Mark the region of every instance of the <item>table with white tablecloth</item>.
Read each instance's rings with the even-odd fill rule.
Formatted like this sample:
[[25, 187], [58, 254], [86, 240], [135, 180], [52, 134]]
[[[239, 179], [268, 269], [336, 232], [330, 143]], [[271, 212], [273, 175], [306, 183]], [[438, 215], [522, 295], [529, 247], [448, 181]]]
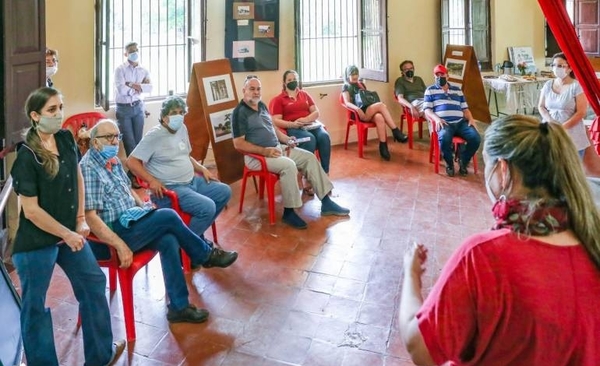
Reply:
[[[490, 106], [493, 97], [496, 109], [496, 115], [503, 114], [511, 114], [520, 113], [527, 114], [528, 111], [533, 114], [538, 103], [541, 90], [544, 84], [550, 78], [543, 78], [539, 77], [534, 80], [529, 80], [519, 76], [513, 76], [515, 81], [508, 81], [495, 75], [483, 75], [483, 84], [489, 90], [488, 97], [488, 103]], [[502, 93], [505, 97], [505, 104], [504, 111], [499, 110], [497, 99], [497, 93]]]

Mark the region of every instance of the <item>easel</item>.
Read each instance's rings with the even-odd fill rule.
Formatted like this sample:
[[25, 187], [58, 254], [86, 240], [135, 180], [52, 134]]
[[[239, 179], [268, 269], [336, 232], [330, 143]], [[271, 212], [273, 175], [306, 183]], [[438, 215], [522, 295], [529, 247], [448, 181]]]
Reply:
[[[491, 117], [479, 68], [476, 56], [472, 46], [454, 45], [446, 45], [444, 60], [444, 64], [449, 70], [449, 81], [455, 84], [461, 84], [461, 88], [473, 117], [480, 122], [491, 123]], [[454, 64], [460, 64], [464, 63], [461, 75], [454, 75], [448, 66]]]
[[[192, 150], [192, 156], [197, 160], [202, 161], [206, 158], [209, 141], [212, 146], [219, 178], [223, 182], [229, 184], [241, 179], [244, 165], [243, 156], [234, 148], [232, 136], [224, 139], [220, 136], [215, 136], [215, 130], [211, 122], [211, 116], [215, 117], [220, 112], [225, 112], [236, 107], [238, 103], [237, 93], [235, 89], [229, 59], [217, 60], [197, 63], [193, 65], [187, 98], [188, 111], [184, 121], [189, 133]], [[205, 78], [218, 79], [223, 76], [219, 85], [224, 86], [228, 81], [230, 88], [218, 90], [225, 92], [218, 96], [222, 98], [222, 102], [214, 101], [214, 93], [209, 99], [206, 94], [214, 92], [206, 89]], [[218, 138], [218, 143], [214, 140]]]

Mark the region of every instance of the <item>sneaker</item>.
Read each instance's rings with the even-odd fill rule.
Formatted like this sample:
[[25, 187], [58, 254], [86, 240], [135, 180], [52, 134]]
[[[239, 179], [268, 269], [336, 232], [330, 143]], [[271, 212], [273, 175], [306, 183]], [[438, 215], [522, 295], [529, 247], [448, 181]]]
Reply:
[[459, 169], [459, 175], [462, 176], [467, 176], [468, 172], [467, 167], [467, 165], [460, 164]]
[[331, 200], [328, 201], [330, 202], [323, 202], [322, 205], [321, 212], [321, 216], [329, 216], [333, 215], [338, 216], [348, 216], [350, 212], [350, 210], [346, 208], [340, 206]]
[[112, 355], [110, 360], [107, 365], [110, 366], [114, 365], [124, 351], [126, 345], [126, 341], [124, 340], [120, 340], [112, 343]]
[[297, 229], [306, 229], [307, 227], [307, 223], [294, 212], [292, 210], [290, 213], [286, 214], [283, 215], [282, 221], [287, 224]]
[[200, 323], [204, 322], [208, 319], [209, 313], [206, 309], [198, 309], [193, 305], [189, 304], [186, 308], [177, 311], [170, 309], [167, 314], [167, 320], [171, 323], [178, 323], [182, 322], [193, 323]]
[[455, 175], [455, 171], [453, 166], [446, 166], [446, 172], [449, 177], [453, 177]]
[[[201, 264], [202, 267], [207, 268], [215, 267], [224, 268], [228, 267], [236, 261], [238, 257], [238, 253], [234, 251], [225, 251], [217, 247], [213, 247], [211, 252], [207, 261]], [[200, 268], [200, 265], [192, 265], [192, 269]]]

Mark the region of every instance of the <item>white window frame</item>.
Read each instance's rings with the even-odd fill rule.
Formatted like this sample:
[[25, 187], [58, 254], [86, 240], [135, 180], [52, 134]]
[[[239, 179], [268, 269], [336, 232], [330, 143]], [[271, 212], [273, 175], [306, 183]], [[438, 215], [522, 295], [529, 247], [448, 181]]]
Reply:
[[388, 82], [387, 21], [387, 0], [295, 0], [296, 54], [296, 68], [301, 77], [304, 85], [339, 83], [346, 66], [354, 64], [360, 68], [361, 77], [384, 82]]
[[147, 100], [160, 99], [172, 94], [183, 94], [187, 93], [192, 63], [205, 60], [206, 0], [170, 0], [160, 1], [138, 0], [96, 0], [96, 34], [95, 99], [96, 105], [108, 110], [114, 99], [114, 72], [117, 66], [124, 62], [125, 45], [130, 42], [137, 42], [140, 54], [140, 64], [149, 70], [153, 87], [152, 95], [146, 95]]

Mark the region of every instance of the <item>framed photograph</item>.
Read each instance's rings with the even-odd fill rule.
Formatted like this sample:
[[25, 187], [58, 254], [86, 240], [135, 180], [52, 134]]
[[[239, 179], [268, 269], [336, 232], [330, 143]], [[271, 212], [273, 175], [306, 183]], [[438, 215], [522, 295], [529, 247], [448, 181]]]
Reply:
[[274, 37], [274, 22], [260, 21], [254, 21], [254, 29], [253, 34], [254, 38], [270, 38]]
[[208, 106], [217, 104], [233, 100], [234, 96], [230, 75], [229, 74], [217, 75], [219, 76], [207, 77], [203, 78], [204, 89]]
[[254, 19], [254, 3], [246, 2], [234, 2], [233, 5], [233, 18], [236, 19]]
[[464, 75], [466, 66], [466, 60], [461, 60], [457, 59], [447, 58], [445, 66], [448, 70], [448, 77], [454, 79], [463, 80]]
[[251, 40], [245, 41], [232, 41], [232, 58], [242, 58], [255, 57], [255, 41]]
[[232, 139], [233, 135], [232, 134], [231, 118], [234, 108], [229, 109], [213, 113], [209, 115], [211, 127], [212, 127], [213, 135], [215, 143], [223, 141], [223, 140]]

